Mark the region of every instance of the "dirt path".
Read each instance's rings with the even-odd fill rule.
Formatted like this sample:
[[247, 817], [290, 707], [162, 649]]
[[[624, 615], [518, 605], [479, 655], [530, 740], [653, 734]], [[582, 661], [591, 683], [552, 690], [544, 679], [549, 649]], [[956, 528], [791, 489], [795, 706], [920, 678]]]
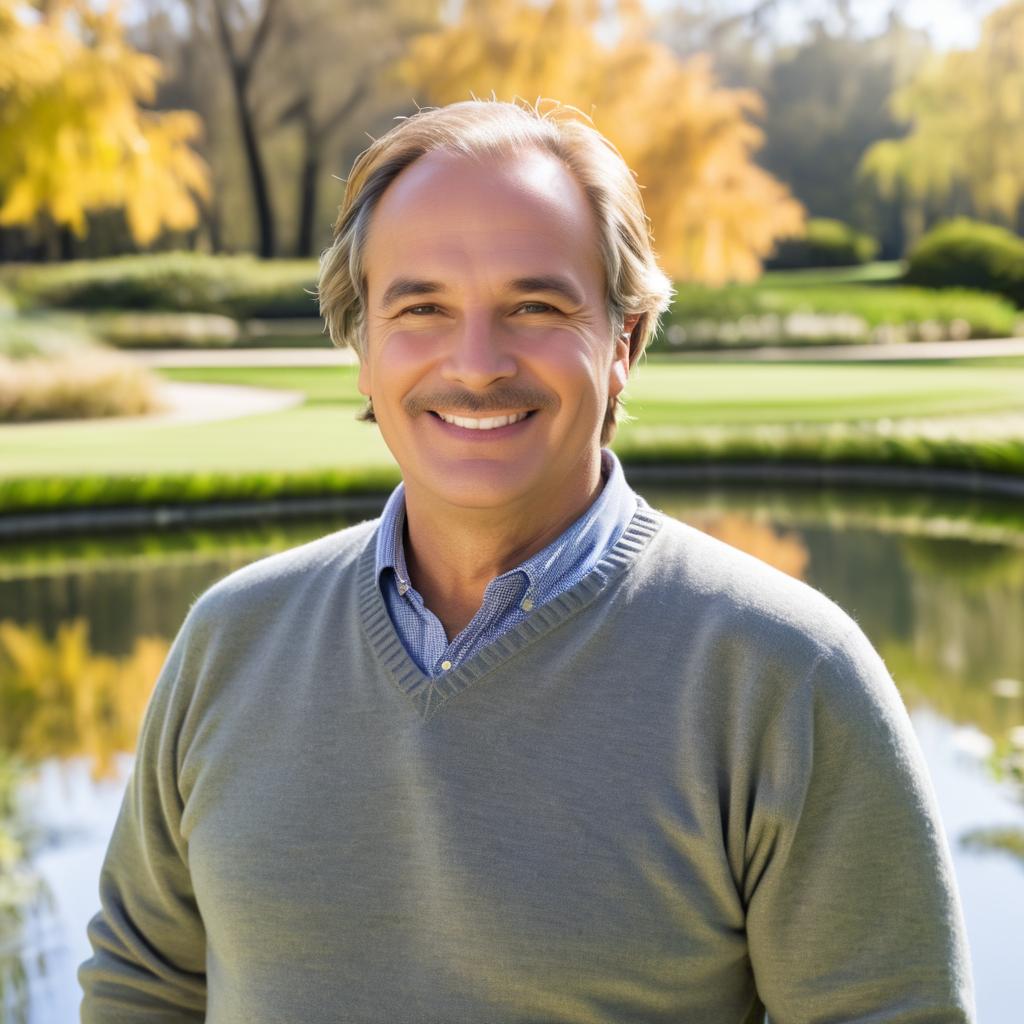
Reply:
[[693, 361], [790, 362], [811, 360], [881, 362], [896, 361], [1024, 356], [1024, 338], [978, 339], [967, 341], [919, 342], [900, 344], [888, 344], [784, 347], [771, 347], [686, 353], [677, 351], [678, 358]]
[[73, 425], [78, 430], [98, 429], [113, 426], [170, 426], [223, 420], [283, 411], [301, 404], [306, 398], [304, 392], [204, 383], [161, 382], [159, 392], [163, 407], [161, 411], [145, 415], [67, 419], [0, 424], [0, 432], [30, 430], [34, 433], [47, 430], [62, 431]]

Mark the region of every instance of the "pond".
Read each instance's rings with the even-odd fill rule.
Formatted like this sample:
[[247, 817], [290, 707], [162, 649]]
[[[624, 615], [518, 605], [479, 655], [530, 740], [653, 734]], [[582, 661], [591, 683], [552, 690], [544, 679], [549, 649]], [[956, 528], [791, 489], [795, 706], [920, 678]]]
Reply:
[[[987, 1024], [1011, 1024], [1024, 1004], [1024, 978], [1019, 958], [1024, 915], [1024, 510], [1011, 500], [895, 495], [868, 490], [640, 488], [651, 503], [821, 589], [853, 615], [881, 653], [901, 690], [935, 782], [964, 904], [977, 986], [979, 1020]], [[99, 865], [117, 812], [142, 711], [166, 650], [190, 603], [210, 582], [266, 553], [294, 545], [344, 525], [334, 520], [211, 531], [175, 531], [0, 546], [0, 1020], [28, 1024], [55, 1024], [78, 1019], [77, 964], [89, 954], [84, 927], [96, 909]]]

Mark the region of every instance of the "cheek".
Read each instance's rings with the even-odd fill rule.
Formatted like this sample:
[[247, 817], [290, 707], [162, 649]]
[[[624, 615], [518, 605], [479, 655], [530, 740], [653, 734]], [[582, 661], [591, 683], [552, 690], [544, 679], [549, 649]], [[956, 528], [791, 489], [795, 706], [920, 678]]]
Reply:
[[524, 366], [540, 380], [562, 393], [563, 400], [572, 403], [585, 403], [593, 396], [600, 398], [607, 385], [611, 363], [610, 354], [601, 353], [595, 344], [577, 338], [553, 337], [546, 340], [546, 344], [530, 353], [531, 358], [524, 360]]
[[373, 350], [373, 356], [360, 367], [359, 388], [363, 394], [372, 395], [375, 405], [393, 404], [399, 401], [429, 374], [436, 360], [435, 347], [428, 338], [421, 334], [404, 334], [396, 333], [377, 342]]

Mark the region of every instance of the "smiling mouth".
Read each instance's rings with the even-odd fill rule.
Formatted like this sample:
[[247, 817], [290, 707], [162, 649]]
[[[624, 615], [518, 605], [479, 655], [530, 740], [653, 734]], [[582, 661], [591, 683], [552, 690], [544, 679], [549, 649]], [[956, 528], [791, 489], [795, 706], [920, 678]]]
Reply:
[[518, 423], [532, 414], [534, 410], [506, 415], [487, 417], [475, 417], [459, 416], [432, 410], [432, 414], [447, 423], [471, 430], [492, 430]]

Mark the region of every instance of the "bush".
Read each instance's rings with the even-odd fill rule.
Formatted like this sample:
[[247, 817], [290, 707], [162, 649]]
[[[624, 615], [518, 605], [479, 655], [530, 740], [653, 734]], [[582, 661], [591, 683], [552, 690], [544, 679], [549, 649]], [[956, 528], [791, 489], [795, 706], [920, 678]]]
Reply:
[[13, 360], [0, 356], [0, 422], [21, 422], [49, 419], [82, 418], [144, 414], [160, 408], [155, 377], [128, 358], [109, 353], [95, 352], [62, 355], [52, 358], [32, 358]]
[[319, 316], [315, 294], [318, 267], [315, 260], [262, 261], [250, 256], [215, 256], [184, 252], [166, 254], [123, 257], [19, 268], [4, 275], [20, 304], [64, 309], [192, 312], [228, 315], [236, 319], [312, 317]]
[[843, 285], [813, 287], [804, 285], [787, 286], [773, 282], [765, 284], [739, 285], [711, 288], [694, 285], [678, 285], [675, 300], [653, 350], [674, 351], [726, 348], [747, 348], [770, 345], [889, 343], [893, 342], [955, 340], [1013, 335], [1018, 328], [1017, 315], [1009, 301], [993, 295], [962, 290], [940, 292], [901, 286]]
[[768, 266], [774, 269], [788, 269], [858, 265], [870, 263], [878, 253], [878, 243], [871, 237], [838, 220], [822, 218], [808, 220], [805, 237], [785, 239], [778, 244], [775, 252], [768, 262]]
[[239, 324], [235, 319], [223, 315], [206, 313], [134, 312], [120, 311], [95, 314], [88, 319], [89, 329], [105, 342], [119, 348], [158, 348], [181, 347], [220, 348], [238, 344], [242, 334]]
[[998, 293], [1007, 297], [1019, 307], [1024, 306], [1024, 239], [1003, 228], [959, 217], [938, 226], [923, 237], [910, 254], [905, 278], [907, 282], [933, 288], [965, 287]]
[[5, 314], [0, 310], [0, 355], [13, 359], [24, 359], [36, 356], [56, 356], [70, 353], [99, 348], [96, 338], [75, 319], [66, 314], [47, 314], [22, 316]]

